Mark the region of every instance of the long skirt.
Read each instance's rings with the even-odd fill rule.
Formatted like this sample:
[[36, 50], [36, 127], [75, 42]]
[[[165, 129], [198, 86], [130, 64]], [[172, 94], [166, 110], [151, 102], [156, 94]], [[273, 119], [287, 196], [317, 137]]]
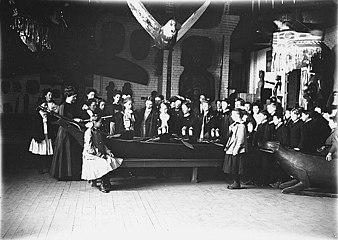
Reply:
[[235, 156], [234, 155], [226, 154], [225, 153], [225, 157], [223, 165], [223, 171], [224, 173], [235, 174], [242, 174], [244, 173], [245, 165], [245, 153], [243, 153]]
[[60, 180], [81, 180], [82, 158], [82, 147], [72, 135], [64, 127], [60, 126], [57, 135], [55, 142], [55, 146], [53, 158], [50, 173], [52, 176]]
[[84, 152], [83, 153], [83, 158], [82, 173], [81, 178], [85, 180], [94, 180], [100, 178], [111, 171], [115, 170], [116, 169], [122, 164], [123, 160], [122, 158], [117, 158], [112, 155], [108, 155], [104, 157], [100, 157], [95, 155]]

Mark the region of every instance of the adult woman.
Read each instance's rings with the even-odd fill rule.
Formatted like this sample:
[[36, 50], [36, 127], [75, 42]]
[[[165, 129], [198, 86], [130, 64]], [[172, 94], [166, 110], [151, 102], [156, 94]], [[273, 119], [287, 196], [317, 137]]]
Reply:
[[37, 159], [38, 171], [41, 174], [47, 172], [50, 165], [51, 160], [50, 159], [53, 154], [52, 141], [55, 137], [56, 131], [57, 129], [55, 125], [52, 125], [52, 122], [57, 120], [50, 114], [48, 114], [49, 111], [58, 112], [58, 107], [55, 103], [52, 98], [52, 89], [45, 89], [42, 93], [42, 97], [38, 103], [38, 107], [34, 116], [34, 135], [32, 139], [29, 147], [29, 151], [36, 155]]
[[[59, 128], [56, 139], [53, 159], [50, 172], [52, 176], [60, 180], [79, 180], [81, 175], [81, 168], [82, 164], [81, 155], [82, 147], [78, 142], [69, 132], [67, 125], [60, 119], [60, 123], [62, 124]], [[77, 113], [76, 114], [75, 103], [77, 95], [74, 88], [71, 86], [67, 86], [64, 90], [65, 101], [60, 106], [59, 114], [69, 119], [73, 119], [76, 123], [82, 121], [78, 118], [75, 118]]]
[[231, 118], [235, 121], [229, 126], [229, 131], [231, 135], [228, 140], [225, 146], [225, 157], [223, 167], [223, 171], [226, 173], [232, 174], [233, 180], [233, 184], [228, 185], [228, 189], [240, 189], [240, 175], [244, 173], [245, 155], [247, 151], [247, 131], [242, 119], [244, 114], [242, 109], [234, 109], [231, 114]]

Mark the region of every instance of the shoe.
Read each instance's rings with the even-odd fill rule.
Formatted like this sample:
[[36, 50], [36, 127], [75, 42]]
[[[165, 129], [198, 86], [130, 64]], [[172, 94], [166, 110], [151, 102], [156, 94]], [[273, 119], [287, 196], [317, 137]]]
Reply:
[[272, 184], [269, 184], [270, 187], [275, 188], [279, 188], [279, 187], [281, 183], [281, 182], [278, 181]]
[[91, 187], [98, 187], [96, 180], [92, 180], [91, 183]]
[[241, 183], [244, 185], [254, 185], [256, 184], [252, 181], [254, 180], [248, 180], [248, 181]]
[[227, 188], [230, 189], [240, 189], [241, 188], [240, 185], [236, 184], [230, 184], [232, 185], [228, 185]]
[[104, 193], [109, 193], [110, 192], [109, 189], [104, 186], [103, 185], [102, 183], [99, 188], [100, 191]]

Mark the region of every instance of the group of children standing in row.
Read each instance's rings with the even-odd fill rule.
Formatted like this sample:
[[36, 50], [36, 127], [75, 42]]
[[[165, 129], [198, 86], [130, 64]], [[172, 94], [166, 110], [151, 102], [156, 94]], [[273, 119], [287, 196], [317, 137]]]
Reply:
[[[181, 97], [172, 97], [167, 101], [160, 94], [146, 100], [144, 108], [133, 110], [133, 100], [131, 96], [124, 96], [118, 91], [114, 92], [112, 104], [108, 104], [102, 99], [95, 97], [96, 91], [92, 89], [87, 92], [87, 99], [78, 112], [75, 107], [76, 93], [72, 87], [67, 87], [64, 94], [66, 98], [60, 107], [54, 106], [49, 107], [51, 99], [44, 95], [45, 99], [43, 104], [53, 111], [77, 123], [86, 123], [88, 128], [85, 133], [83, 149], [68, 132], [67, 128], [60, 127], [55, 141], [54, 154], [50, 171], [52, 175], [58, 179], [76, 179], [80, 178], [88, 180], [103, 179], [103, 186], [107, 186], [110, 172], [120, 166], [122, 159], [115, 158], [109, 149], [105, 147], [101, 134], [114, 135], [126, 139], [131, 139], [135, 136], [147, 138], [176, 135], [192, 143], [207, 141], [216, 141], [225, 145], [225, 157], [222, 171], [233, 175], [234, 183], [228, 186], [229, 189], [237, 189], [241, 187], [240, 176], [244, 177], [246, 184], [253, 184], [278, 186], [279, 182], [287, 178], [278, 167], [273, 166], [269, 155], [259, 151], [260, 143], [271, 140], [276, 141], [297, 151], [312, 153], [322, 146], [336, 125], [336, 119], [331, 123], [335, 126], [330, 128], [328, 122], [320, 113], [299, 108], [284, 111], [278, 102], [272, 102], [263, 109], [259, 103], [250, 103], [238, 98], [231, 104], [227, 99], [217, 100], [213, 109], [210, 102], [201, 94], [199, 102], [192, 102]], [[98, 157], [104, 160], [101, 165], [90, 164]], [[49, 143], [45, 133], [39, 147]], [[50, 115], [40, 112], [43, 120]], [[54, 152], [42, 150], [46, 156]], [[100, 191], [107, 192], [108, 187], [102, 187]], [[83, 164], [79, 157], [82, 150]]]

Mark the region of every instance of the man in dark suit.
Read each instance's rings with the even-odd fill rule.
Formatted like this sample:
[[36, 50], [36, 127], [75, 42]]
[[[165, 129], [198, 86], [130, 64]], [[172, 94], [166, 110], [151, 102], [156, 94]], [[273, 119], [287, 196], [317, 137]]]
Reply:
[[199, 141], [207, 140], [210, 139], [211, 135], [211, 129], [215, 128], [215, 116], [213, 112], [210, 104], [208, 100], [204, 100], [206, 101], [202, 103], [203, 115], [198, 118], [198, 127], [197, 132], [200, 134], [198, 135]]
[[226, 143], [229, 130], [229, 127], [232, 122], [231, 115], [231, 111], [229, 105], [229, 103], [227, 99], [222, 99], [221, 102], [221, 112], [216, 118], [215, 123], [215, 127], [219, 129], [219, 138], [221, 142]]
[[156, 125], [157, 113], [154, 109], [153, 107], [153, 103], [149, 98], [145, 103], [145, 107], [141, 108], [140, 110], [136, 112], [136, 120], [135, 127], [136, 131], [135, 134], [136, 136], [145, 137], [152, 137], [156, 135], [157, 133]]

